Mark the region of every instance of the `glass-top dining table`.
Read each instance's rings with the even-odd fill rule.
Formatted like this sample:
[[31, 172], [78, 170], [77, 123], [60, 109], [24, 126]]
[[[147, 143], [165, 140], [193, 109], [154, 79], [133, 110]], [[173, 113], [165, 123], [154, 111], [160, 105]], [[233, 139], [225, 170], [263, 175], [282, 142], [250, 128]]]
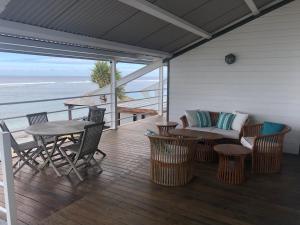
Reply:
[[[41, 165], [41, 169], [45, 167], [48, 163], [53, 169], [58, 176], [61, 176], [61, 174], [58, 170], [52, 158], [56, 150], [66, 141], [67, 137], [71, 135], [83, 133], [85, 126], [94, 123], [89, 121], [69, 120], [64, 120], [60, 121], [53, 121], [44, 123], [36, 124], [30, 126], [25, 129], [25, 132], [36, 137], [38, 141], [38, 145], [43, 148], [46, 155], [45, 162]], [[51, 138], [51, 143], [52, 145], [49, 152], [47, 141], [47, 139]]]

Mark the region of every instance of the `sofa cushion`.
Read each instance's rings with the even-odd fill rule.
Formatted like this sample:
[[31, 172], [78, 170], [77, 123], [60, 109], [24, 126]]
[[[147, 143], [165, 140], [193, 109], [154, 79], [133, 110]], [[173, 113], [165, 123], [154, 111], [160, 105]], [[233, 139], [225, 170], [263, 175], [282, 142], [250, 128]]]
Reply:
[[224, 138], [234, 139], [238, 140], [239, 138], [239, 132], [235, 130], [227, 130], [216, 128], [214, 128], [210, 131], [209, 132], [220, 134], [224, 136]]
[[210, 115], [208, 111], [198, 111], [197, 115], [198, 117], [198, 127], [210, 127], [212, 126], [211, 119]]
[[241, 140], [241, 144], [245, 147], [252, 150], [254, 146], [254, 137], [242, 137]]
[[186, 128], [189, 129], [197, 131], [211, 132], [214, 128], [215, 127], [190, 127]]
[[268, 122], [264, 122], [263, 125], [261, 132], [262, 135], [270, 135], [275, 134], [280, 132], [284, 129], [285, 125], [283, 124]]
[[197, 127], [198, 125], [198, 111], [200, 110], [186, 110], [185, 113], [189, 126], [190, 127]]
[[217, 128], [225, 130], [231, 130], [231, 128], [233, 121], [235, 117], [235, 115], [231, 113], [227, 113], [221, 112], [218, 119], [217, 124]]
[[235, 113], [234, 112], [235, 116], [235, 117], [232, 123], [232, 129], [238, 131], [239, 133], [247, 120], [249, 115], [244, 113], [236, 112]]

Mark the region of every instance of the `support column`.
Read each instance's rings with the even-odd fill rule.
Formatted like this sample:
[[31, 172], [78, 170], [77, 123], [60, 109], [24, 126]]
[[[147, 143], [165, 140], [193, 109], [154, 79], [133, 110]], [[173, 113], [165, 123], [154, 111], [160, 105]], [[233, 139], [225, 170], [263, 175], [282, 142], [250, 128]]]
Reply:
[[117, 129], [118, 114], [117, 109], [117, 103], [116, 86], [116, 75], [115, 77], [116, 70], [116, 61], [114, 58], [111, 62], [111, 83], [110, 87], [111, 99], [111, 128], [113, 129]]
[[4, 191], [5, 208], [1, 207], [0, 206], [0, 211], [6, 213], [7, 225], [16, 225], [17, 223], [17, 217], [16, 204], [14, 188], [14, 181], [12, 165], [12, 155], [10, 138], [10, 134], [6, 132], [2, 134], [0, 131], [0, 152], [2, 168], [3, 177], [3, 183], [1, 180], [0, 185], [3, 187]]
[[71, 105], [66, 106], [68, 107], [68, 119], [71, 120], [72, 120], [72, 112], [73, 106]]
[[163, 81], [163, 66], [159, 67], [159, 88], [158, 103], [158, 109], [159, 115], [162, 115], [163, 113], [163, 94], [164, 96], [163, 89], [164, 86]]

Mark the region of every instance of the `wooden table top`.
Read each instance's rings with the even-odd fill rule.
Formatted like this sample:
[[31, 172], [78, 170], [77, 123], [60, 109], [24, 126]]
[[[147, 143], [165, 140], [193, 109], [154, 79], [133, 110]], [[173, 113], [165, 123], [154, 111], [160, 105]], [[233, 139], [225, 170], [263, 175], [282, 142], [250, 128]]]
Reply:
[[227, 155], [237, 156], [242, 155], [246, 155], [251, 153], [251, 150], [243, 146], [234, 144], [219, 144], [221, 145], [216, 145], [214, 148], [214, 150], [220, 154]]
[[84, 126], [90, 124], [94, 123], [92, 122], [86, 121], [68, 120], [64, 120], [66, 121], [56, 121], [37, 124], [32, 125], [25, 129], [25, 132], [32, 135], [41, 136], [59, 136], [71, 134], [80, 133], [84, 131]]
[[177, 136], [189, 137], [193, 137], [201, 139], [210, 140], [219, 140], [224, 138], [222, 135], [214, 133], [202, 131], [193, 130], [189, 129], [181, 128], [180, 129], [176, 129], [172, 130], [169, 131], [169, 134]]
[[177, 122], [173, 122], [169, 121], [170, 122], [165, 121], [163, 122], [159, 122], [155, 124], [158, 126], [176, 126], [179, 124]]

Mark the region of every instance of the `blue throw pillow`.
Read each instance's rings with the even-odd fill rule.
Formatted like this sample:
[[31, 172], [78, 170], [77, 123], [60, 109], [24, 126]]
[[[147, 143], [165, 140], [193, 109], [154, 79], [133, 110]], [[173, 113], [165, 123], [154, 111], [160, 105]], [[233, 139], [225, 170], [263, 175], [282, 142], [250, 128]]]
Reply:
[[222, 112], [219, 115], [219, 117], [217, 123], [217, 128], [225, 130], [231, 130], [231, 128], [233, 121], [235, 117], [235, 114], [230, 113], [226, 113]]
[[262, 135], [270, 135], [275, 134], [280, 132], [284, 129], [285, 125], [283, 124], [276, 123], [270, 122], [264, 122], [263, 125], [261, 132]]
[[210, 127], [212, 126], [211, 119], [210, 115], [208, 111], [199, 111], [197, 112], [198, 124], [197, 122], [198, 126], [199, 127]]

